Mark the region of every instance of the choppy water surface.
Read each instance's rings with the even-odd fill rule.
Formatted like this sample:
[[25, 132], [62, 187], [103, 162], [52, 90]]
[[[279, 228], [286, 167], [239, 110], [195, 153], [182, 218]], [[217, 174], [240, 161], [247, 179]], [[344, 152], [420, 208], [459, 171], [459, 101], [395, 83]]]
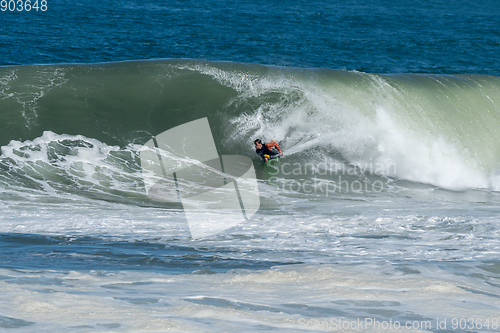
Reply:
[[[15, 332], [108, 332], [333, 331], [496, 332], [500, 324], [499, 167], [500, 163], [498, 49], [498, 2], [367, 3], [306, 2], [191, 2], [126, 1], [71, 5], [52, 0], [46, 13], [2, 12], [0, 72], [0, 293], [0, 329]], [[139, 151], [150, 138], [181, 124], [207, 117], [219, 155], [243, 155], [252, 159], [258, 181], [261, 209], [248, 221], [202, 239], [192, 239], [182, 204], [151, 201], [145, 189]], [[264, 165], [253, 150], [254, 138], [279, 141], [286, 156], [273, 165]]]

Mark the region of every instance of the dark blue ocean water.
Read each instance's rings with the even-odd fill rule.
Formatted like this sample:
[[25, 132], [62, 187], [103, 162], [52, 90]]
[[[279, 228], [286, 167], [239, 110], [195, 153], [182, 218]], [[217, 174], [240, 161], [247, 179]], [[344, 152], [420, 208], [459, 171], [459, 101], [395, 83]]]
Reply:
[[471, 0], [401, 1], [380, 0], [314, 1], [242, 1], [230, 0], [208, 1], [148, 1], [134, 0], [112, 1], [108, 0], [70, 2], [59, 0], [47, 0], [47, 12], [0, 12], [0, 65], [110, 62], [139, 59], [184, 58], [257, 63], [269, 65], [357, 70], [375, 73], [440, 73], [499, 74], [500, 28], [500, 3], [495, 0], [475, 1]]
[[[332, 318], [422, 321], [448, 317], [449, 329], [453, 319], [464, 318], [499, 326], [500, 232], [498, 221], [500, 194], [499, 141], [500, 0], [415, 1], [408, 0], [282, 1], [105, 0], [76, 2], [48, 0], [46, 12], [0, 10], [0, 295], [0, 328], [42, 332], [176, 331], [181, 332], [260, 331], [307, 332]], [[167, 129], [206, 116], [220, 151], [250, 156], [259, 174], [261, 209], [248, 223], [206, 239], [191, 239], [181, 206], [152, 202], [146, 195], [138, 150], [148, 139]], [[252, 139], [265, 136], [284, 142], [285, 160], [300, 165], [333, 161], [332, 166], [364, 166], [386, 161], [397, 163], [397, 172], [390, 174], [357, 167], [344, 181], [381, 185], [383, 190], [332, 194], [290, 190], [291, 185], [333, 181], [329, 178], [289, 173], [272, 183], [253, 150]]]

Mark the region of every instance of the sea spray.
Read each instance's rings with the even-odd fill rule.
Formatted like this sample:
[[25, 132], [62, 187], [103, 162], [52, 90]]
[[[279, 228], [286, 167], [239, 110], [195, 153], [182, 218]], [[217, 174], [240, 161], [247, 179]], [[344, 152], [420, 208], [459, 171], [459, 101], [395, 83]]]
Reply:
[[247, 64], [178, 60], [163, 60], [104, 64], [6, 67], [0, 69], [2, 122], [0, 142], [3, 147], [13, 139], [22, 142], [42, 137], [47, 130], [60, 135], [84, 136], [110, 146], [126, 147], [132, 144], [142, 145], [153, 136], [173, 127], [201, 117], [208, 117], [220, 154], [241, 154], [255, 158], [252, 143], [255, 138], [281, 141], [288, 162], [319, 164], [328, 157], [345, 166], [356, 165], [374, 174], [434, 185], [447, 189], [458, 190], [475, 188], [496, 189], [500, 186], [495, 175], [500, 163], [500, 133], [497, 129], [500, 122], [500, 78], [491, 76], [467, 75], [430, 75], [404, 74], [380, 75], [345, 71], [284, 68]]

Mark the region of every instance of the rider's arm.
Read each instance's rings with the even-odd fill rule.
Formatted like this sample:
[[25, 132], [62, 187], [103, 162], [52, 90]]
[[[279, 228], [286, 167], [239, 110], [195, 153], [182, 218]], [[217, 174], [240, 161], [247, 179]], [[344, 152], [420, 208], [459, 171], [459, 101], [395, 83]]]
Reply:
[[282, 154], [283, 154], [280, 149], [279, 145], [275, 142], [268, 142], [270, 143], [265, 143], [266, 147], [271, 150], [273, 148], [271, 147], [276, 147], [278, 151]]

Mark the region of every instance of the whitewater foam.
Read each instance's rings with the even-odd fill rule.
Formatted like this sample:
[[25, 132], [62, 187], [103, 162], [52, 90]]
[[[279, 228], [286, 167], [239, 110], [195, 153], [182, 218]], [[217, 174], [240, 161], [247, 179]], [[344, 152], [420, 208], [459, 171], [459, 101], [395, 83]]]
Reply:
[[[495, 190], [500, 187], [495, 171], [500, 167], [500, 134], [496, 129], [500, 122], [499, 79], [491, 76], [418, 75], [414, 74], [382, 75], [343, 71], [284, 68], [247, 64], [171, 60], [148, 62], [127, 62], [115, 64], [10, 67], [2, 71], [0, 108], [10, 110], [12, 127], [4, 125], [1, 140], [11, 142], [13, 132], [22, 134], [19, 142], [35, 140], [45, 131], [88, 138], [99, 141], [98, 145], [118, 146], [132, 154], [129, 144], [143, 144], [153, 136], [177, 125], [205, 116], [209, 118], [220, 153], [243, 153], [254, 157], [252, 142], [256, 137], [280, 142], [293, 163], [319, 162], [328, 157], [346, 165], [380, 164], [397, 166], [396, 171], [382, 176], [428, 184], [451, 190], [482, 189]], [[94, 171], [74, 162], [72, 173], [90, 174]], [[42, 171], [32, 165], [32, 177], [40, 179]], [[99, 89], [90, 89], [88, 82], [99, 82]], [[106, 166], [107, 171], [116, 175], [118, 171]], [[85, 182], [98, 184], [97, 180], [86, 178]], [[116, 91], [128, 96], [125, 102]], [[76, 135], [74, 123], [81, 124]], [[71, 122], [63, 121], [62, 117], [72, 118]], [[186, 96], [198, 95], [196, 101]], [[82, 162], [85, 148], [81, 148]], [[177, 110], [190, 110], [182, 114]], [[41, 79], [33, 83], [33, 77]], [[18, 111], [19, 117], [12, 116]], [[28, 96], [26, 100], [18, 96]]]

